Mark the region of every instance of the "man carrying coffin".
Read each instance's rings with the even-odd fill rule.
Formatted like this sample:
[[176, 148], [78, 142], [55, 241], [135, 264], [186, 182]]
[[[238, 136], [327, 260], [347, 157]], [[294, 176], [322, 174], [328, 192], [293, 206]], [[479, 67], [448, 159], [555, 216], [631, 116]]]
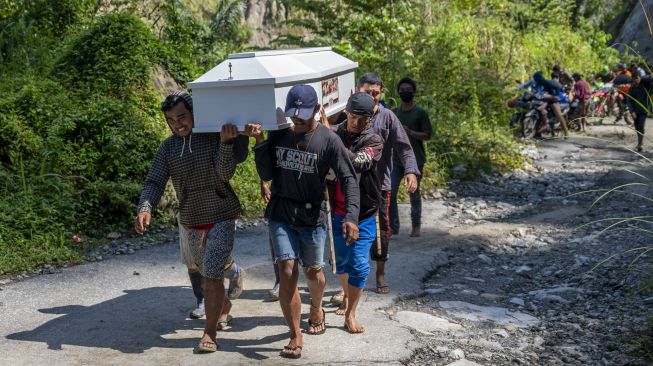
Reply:
[[224, 315], [231, 307], [231, 303], [225, 296], [224, 280], [226, 264], [232, 252], [235, 229], [235, 221], [242, 211], [239, 201], [229, 183], [236, 170], [238, 146], [244, 142], [246, 158], [248, 141], [247, 137], [238, 137], [238, 129], [232, 124], [223, 125], [221, 133], [193, 134], [192, 129], [194, 125], [191, 96], [184, 92], [175, 92], [167, 97], [160, 107], [173, 134], [160, 145], [146, 179], [138, 207], [138, 214], [134, 225], [137, 232], [143, 234], [151, 219], [151, 211], [158, 203], [170, 177], [179, 201], [179, 223], [185, 227], [183, 233], [190, 249], [192, 261], [199, 269], [204, 281], [204, 300], [206, 312], [206, 323], [203, 335], [197, 347], [197, 352], [215, 352], [218, 348], [216, 341], [219, 314]]
[[342, 185], [345, 215], [342, 221], [342, 234], [347, 242], [351, 243], [358, 239], [359, 192], [354, 169], [341, 140], [326, 127], [318, 123], [315, 116], [319, 109], [317, 94], [310, 85], [296, 85], [290, 89], [286, 99], [285, 116], [291, 118], [294, 127], [269, 133], [268, 139], [264, 140], [260, 125], [250, 124], [246, 125], [246, 133], [256, 139], [254, 150], [257, 170], [262, 180], [271, 181], [271, 197], [266, 209], [275, 261], [279, 267], [280, 277], [279, 301], [285, 318], [290, 330], [290, 341], [280, 353], [283, 358], [301, 358], [303, 340], [300, 328], [301, 301], [297, 287], [298, 277], [298, 263], [302, 264], [306, 276], [311, 298], [311, 304], [307, 334], [316, 335], [324, 333], [326, 329], [322, 300], [326, 281], [322, 269], [324, 265], [324, 249], [327, 230], [324, 203], [325, 178], [331, 168]]
[[359, 178], [360, 201], [359, 228], [359, 238], [353, 244], [345, 243], [339, 230], [344, 214], [344, 200], [342, 187], [339, 181], [331, 185], [330, 194], [334, 214], [333, 225], [337, 271], [344, 293], [343, 302], [336, 314], [345, 316], [344, 328], [351, 333], [364, 333], [364, 327], [359, 324], [356, 318], [356, 309], [366, 283], [370, 270], [370, 249], [377, 236], [377, 225], [376, 218], [380, 200], [381, 192], [380, 182], [376, 168], [383, 148], [383, 139], [374, 132], [370, 123], [376, 104], [373, 98], [365, 93], [356, 93], [350, 96], [345, 111], [347, 117], [346, 121], [333, 128], [338, 137], [343, 141], [350, 159]]

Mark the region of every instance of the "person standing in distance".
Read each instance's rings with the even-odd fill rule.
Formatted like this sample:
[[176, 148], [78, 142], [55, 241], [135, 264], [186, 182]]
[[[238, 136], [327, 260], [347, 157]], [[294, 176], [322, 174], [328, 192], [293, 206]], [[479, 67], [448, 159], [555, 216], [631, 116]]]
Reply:
[[[411, 207], [411, 218], [412, 224], [411, 237], [419, 237], [421, 234], [421, 218], [422, 204], [419, 186], [420, 186], [424, 167], [426, 160], [426, 154], [424, 142], [430, 139], [432, 135], [432, 127], [427, 111], [416, 105], [414, 97], [417, 90], [415, 81], [406, 76], [397, 83], [397, 91], [402, 101], [400, 107], [393, 111], [402, 124], [405, 131], [408, 137], [416, 159], [419, 170], [421, 174], [417, 176], [417, 188], [414, 192], [409, 194]], [[397, 195], [401, 181], [405, 174], [405, 170], [397, 151], [393, 151], [393, 166], [391, 178], [390, 221], [391, 230], [393, 234], [398, 234], [400, 227], [397, 202]]]

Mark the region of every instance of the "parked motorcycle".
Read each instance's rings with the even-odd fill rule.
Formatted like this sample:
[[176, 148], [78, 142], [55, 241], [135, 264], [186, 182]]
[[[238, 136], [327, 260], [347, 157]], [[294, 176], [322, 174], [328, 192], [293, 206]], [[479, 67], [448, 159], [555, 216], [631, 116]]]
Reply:
[[599, 125], [603, 123], [604, 118], [611, 116], [618, 116], [623, 115], [627, 124], [629, 123], [630, 117], [627, 113], [621, 113], [620, 107], [625, 109], [625, 98], [624, 94], [620, 92], [615, 84], [611, 83], [605, 83], [602, 87], [597, 89], [592, 92], [589, 102], [588, 113], [588, 117], [594, 118], [598, 118]]
[[515, 137], [524, 138], [528, 135], [532, 134], [532, 130], [533, 126], [531, 126], [530, 121], [525, 126], [524, 120], [531, 109], [531, 102], [533, 98], [532, 93], [525, 93], [510, 99], [506, 104], [508, 108], [515, 108], [518, 110], [512, 114], [510, 120], [510, 127]]

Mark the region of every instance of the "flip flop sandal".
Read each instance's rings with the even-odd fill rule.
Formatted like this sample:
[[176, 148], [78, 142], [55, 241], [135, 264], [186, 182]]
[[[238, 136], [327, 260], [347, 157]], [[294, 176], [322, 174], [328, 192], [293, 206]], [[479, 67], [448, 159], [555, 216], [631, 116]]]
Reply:
[[[324, 309], [322, 309], [323, 316], [321, 320], [317, 322], [313, 323], [311, 321], [309, 316], [308, 322], [309, 326], [309, 327], [306, 331], [307, 334], [312, 335], [319, 335], [324, 334], [326, 330], [326, 326], [325, 319], [326, 314]], [[312, 333], [308, 331], [311, 328], [317, 328], [321, 326], [324, 325], [323, 329], [322, 330], [318, 332]]]
[[[216, 352], [219, 348], [219, 346], [216, 342], [212, 341], [200, 341], [196, 349], [198, 354], [199, 353], [209, 353]], [[205, 345], [212, 345], [215, 347], [208, 347]]]
[[[379, 294], [387, 294], [390, 292], [389, 287], [388, 285], [377, 285], [376, 288], [376, 293]], [[384, 291], [384, 289], [387, 289], [387, 291]]]
[[217, 322], [218, 330], [223, 330], [230, 325], [230, 324], [233, 319], [234, 318], [230, 315], [228, 315], [226, 320], [218, 320]]
[[[288, 346], [284, 346], [284, 350], [288, 350], [293, 352], [292, 354], [281, 351], [280, 354], [281, 357], [292, 359], [297, 359], [301, 358], [301, 352], [303, 348], [302, 346], [298, 346], [292, 347]], [[293, 353], [297, 350], [301, 351], [297, 354]]]

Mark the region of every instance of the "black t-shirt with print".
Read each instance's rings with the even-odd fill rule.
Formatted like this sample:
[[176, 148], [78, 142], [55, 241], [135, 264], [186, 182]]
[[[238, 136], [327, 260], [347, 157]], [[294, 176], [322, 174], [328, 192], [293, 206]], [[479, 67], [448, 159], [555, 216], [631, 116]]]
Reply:
[[341, 141], [336, 135], [322, 125], [318, 125], [314, 130], [297, 136], [291, 129], [270, 132], [268, 139], [254, 147], [257, 170], [261, 178], [267, 181], [272, 180], [271, 191], [272, 195], [266, 209], [266, 218], [298, 226], [313, 226], [323, 223], [325, 219], [322, 203], [324, 198], [325, 179], [329, 169], [333, 169], [342, 185], [345, 196], [345, 221], [357, 223], [359, 212], [359, 190], [353, 166]]

